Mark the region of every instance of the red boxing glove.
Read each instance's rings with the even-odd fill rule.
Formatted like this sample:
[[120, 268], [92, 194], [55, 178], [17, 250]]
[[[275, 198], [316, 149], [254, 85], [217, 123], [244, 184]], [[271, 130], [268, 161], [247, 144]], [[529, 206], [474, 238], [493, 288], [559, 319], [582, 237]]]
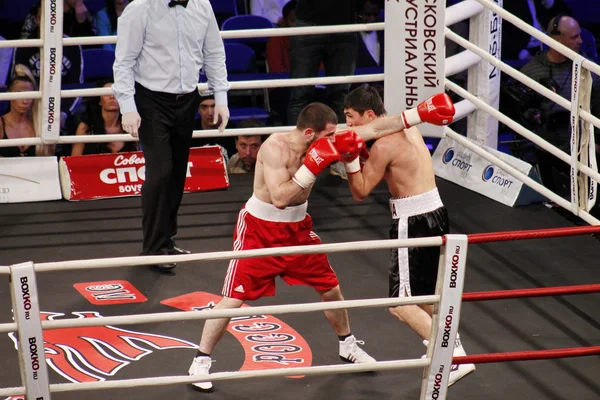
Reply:
[[312, 185], [316, 179], [317, 175], [332, 164], [339, 161], [340, 157], [339, 153], [331, 141], [327, 138], [321, 138], [316, 141], [309, 147], [303, 164], [293, 177], [293, 181], [297, 183], [301, 188], [306, 189]]
[[344, 163], [345, 167], [347, 173], [352, 174], [360, 171], [359, 155], [363, 149], [367, 148], [362, 138], [356, 134], [353, 130], [344, 130], [335, 134], [332, 139], [336, 148], [340, 154], [340, 161]]
[[421, 103], [414, 109], [407, 110], [401, 114], [405, 128], [409, 128], [423, 122], [429, 123], [435, 125], [447, 125], [451, 123], [455, 114], [455, 110], [453, 102], [446, 93], [438, 93]]

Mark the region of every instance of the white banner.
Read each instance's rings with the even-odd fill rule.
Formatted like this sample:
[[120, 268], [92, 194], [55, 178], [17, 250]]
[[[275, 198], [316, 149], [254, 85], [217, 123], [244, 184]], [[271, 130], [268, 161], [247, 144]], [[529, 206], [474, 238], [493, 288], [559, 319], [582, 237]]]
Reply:
[[[509, 206], [514, 206], [522, 187], [522, 182], [498, 167], [451, 139], [445, 136], [440, 142], [433, 155], [433, 162], [435, 174], [439, 177], [443, 178]], [[527, 176], [531, 169], [531, 165], [521, 160], [491, 148], [475, 143], [482, 148], [503, 160]]]
[[63, 28], [63, 1], [53, 0], [42, 1], [43, 11], [40, 28], [43, 33], [44, 43], [41, 51], [40, 64], [40, 87], [42, 95], [41, 99], [42, 107], [42, 115], [35, 118], [42, 118], [42, 122], [40, 126], [42, 127], [41, 137], [44, 143], [56, 143], [59, 137], [60, 131], [60, 111], [61, 99], [60, 94], [61, 86], [63, 50], [62, 46]]
[[21, 157], [17, 158], [0, 158], [0, 203], [11, 203], [30, 202], [62, 199], [61, 195], [58, 170], [58, 165], [56, 157]]
[[[438, 274], [438, 281], [435, 292], [441, 296], [437, 316], [437, 327], [433, 327], [429, 346], [432, 346], [431, 363], [427, 370], [428, 374], [422, 383], [426, 386], [425, 397], [421, 396], [421, 400], [445, 400], [447, 392], [449, 375], [452, 363], [455, 341], [459, 326], [465, 273], [468, 240], [466, 235], [445, 235], [446, 243], [443, 248], [444, 256], [439, 267], [443, 269]], [[443, 278], [440, 283], [440, 273]]]
[[[385, 65], [384, 96], [386, 109], [391, 114], [399, 114], [405, 110], [414, 108], [421, 102], [435, 94], [444, 91], [445, 37], [445, 2], [440, 0], [403, 0], [386, 2], [385, 23]], [[443, 137], [443, 127], [425, 124], [419, 127], [424, 136], [435, 137]]]
[[11, 292], [14, 317], [17, 324], [19, 363], [22, 379], [25, 385], [27, 399], [50, 400], [49, 382], [45, 356], [44, 342], [40, 316], [39, 301], [34, 266], [32, 262], [10, 266], [11, 280]]
[[[500, 60], [501, 54], [502, 18], [489, 9], [485, 10], [470, 19], [470, 41], [483, 49], [488, 49], [489, 54]], [[483, 61], [468, 69], [468, 91], [494, 108], [499, 109], [500, 84], [500, 70], [488, 62]], [[498, 149], [498, 122], [494, 117], [483, 111], [477, 110], [468, 116], [468, 124], [467, 133], [468, 137], [478, 143], [483, 144], [491, 148]], [[503, 0], [493, 0], [499, 6], [503, 5]]]

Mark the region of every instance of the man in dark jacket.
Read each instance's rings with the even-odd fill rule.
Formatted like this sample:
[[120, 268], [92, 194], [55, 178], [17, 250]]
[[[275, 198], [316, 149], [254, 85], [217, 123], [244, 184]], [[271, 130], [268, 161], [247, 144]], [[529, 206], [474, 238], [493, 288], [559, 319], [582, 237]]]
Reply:
[[[535, 58], [522, 68], [521, 72], [567, 99], [571, 100], [572, 72], [572, 61], [556, 50], [551, 49], [538, 53]], [[570, 111], [565, 109], [548, 99], [542, 98], [539, 103], [542, 124], [536, 133], [557, 147], [570, 154]], [[557, 41], [579, 54], [582, 42], [580, 26], [576, 20], [571, 17], [563, 15], [559, 15], [550, 21], [547, 32]], [[545, 186], [556, 192], [557, 185], [553, 178], [553, 167], [559, 171], [568, 174], [570, 170], [569, 165], [539, 148], [538, 155], [538, 162], [541, 178]], [[600, 115], [600, 78], [593, 73], [593, 86], [591, 96], [591, 114]]]

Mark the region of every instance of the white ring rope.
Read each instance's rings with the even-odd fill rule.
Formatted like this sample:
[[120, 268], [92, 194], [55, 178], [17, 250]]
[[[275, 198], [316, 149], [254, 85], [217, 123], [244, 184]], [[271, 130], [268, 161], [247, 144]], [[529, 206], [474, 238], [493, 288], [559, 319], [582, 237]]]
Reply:
[[[524, 137], [568, 164], [572, 163], [570, 155], [559, 149], [542, 138], [486, 103], [451, 81], [446, 79], [445, 83], [445, 87], [458, 94], [462, 97], [471, 101], [480, 109], [491, 115]], [[582, 163], [577, 162], [578, 169], [588, 176], [600, 182], [600, 174]]]
[[[484, 59], [491, 64], [535, 91], [540, 94], [559, 105], [567, 110], [571, 110], [571, 101], [559, 95], [553, 91], [547, 88], [516, 69], [503, 62], [477, 46], [453, 32], [447, 27], [445, 33], [446, 37], [475, 54], [479, 57]], [[582, 119], [593, 124], [595, 126], [600, 129], [600, 119], [585, 110], [580, 110], [580, 114]]]
[[[463, 136], [448, 127], [445, 127], [445, 134], [473, 152], [486, 159], [541, 194], [566, 209], [571, 209], [571, 202], [564, 199], [512, 166], [489, 152], [474, 144]], [[592, 225], [600, 225], [600, 221], [595, 218], [580, 207], [578, 215], [587, 222]]]
[[97, 268], [104, 268], [134, 266], [180, 262], [225, 260], [287, 255], [332, 253], [414, 247], [440, 247], [443, 243], [442, 237], [428, 237], [426, 238], [402, 239], [374, 240], [312, 245], [279, 247], [249, 250], [210, 252], [178, 255], [142, 256], [108, 258], [39, 263], [35, 264], [35, 272], [43, 272]]
[[[508, 21], [518, 28], [536, 38], [548, 46], [558, 51], [571, 60], [575, 60], [580, 55], [562, 44], [551, 38], [551, 37], [529, 25], [514, 15], [502, 8], [498, 6], [493, 2], [489, 0], [476, 0], [478, 3], [491, 10], [503, 18], [503, 20]], [[582, 63], [583, 67], [599, 75], [600, 75], [600, 65], [599, 65], [587, 59]]]
[[[292, 314], [332, 310], [363, 308], [390, 307], [401, 305], [434, 304], [440, 302], [440, 296], [436, 295], [423, 296], [367, 299], [357, 300], [332, 301], [313, 303], [290, 304], [244, 308], [215, 309], [203, 311], [183, 311], [113, 316], [98, 318], [72, 318], [57, 320], [41, 321], [43, 330], [101, 326], [110, 325], [134, 325], [167, 322], [177, 322], [260, 315]], [[16, 331], [17, 323], [0, 324], [0, 333]]]
[[[299, 375], [318, 375], [375, 371], [384, 371], [422, 368], [427, 367], [431, 362], [431, 358], [411, 359], [392, 361], [381, 361], [375, 363], [319, 366], [262, 370], [212, 373], [204, 378], [196, 376], [174, 376], [117, 380], [93, 382], [77, 383], [49, 384], [51, 392], [64, 392], [78, 390], [88, 390], [134, 388], [144, 386], [158, 386], [193, 383], [195, 382], [232, 380], [271, 377], [281, 377]], [[21, 395], [26, 390], [23, 386], [0, 389], [0, 395], [4, 396]]]

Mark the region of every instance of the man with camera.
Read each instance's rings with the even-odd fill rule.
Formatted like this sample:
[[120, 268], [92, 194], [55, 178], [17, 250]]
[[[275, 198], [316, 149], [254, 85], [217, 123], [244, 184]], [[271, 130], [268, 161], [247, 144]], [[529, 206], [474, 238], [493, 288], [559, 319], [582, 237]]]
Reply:
[[[527, 122], [528, 127], [532, 129], [543, 138], [564, 151], [570, 154], [570, 111], [541, 96], [534, 96], [535, 100], [522, 109], [522, 119]], [[522, 68], [521, 72], [565, 98], [571, 100], [572, 72], [572, 61], [556, 50], [551, 48], [537, 54], [534, 59]], [[579, 53], [582, 44], [581, 29], [578, 22], [573, 18], [564, 14], [560, 14], [549, 20], [548, 33], [551, 37], [572, 50]], [[560, 194], [560, 190], [562, 179], [557, 182], [554, 178], [553, 172], [554, 168], [563, 175], [567, 183], [570, 169], [569, 165], [543, 150], [536, 148], [539, 170], [543, 184], [549, 189]], [[597, 75], [593, 75], [593, 85], [591, 101], [591, 112], [596, 116], [600, 115], [600, 79]]]

